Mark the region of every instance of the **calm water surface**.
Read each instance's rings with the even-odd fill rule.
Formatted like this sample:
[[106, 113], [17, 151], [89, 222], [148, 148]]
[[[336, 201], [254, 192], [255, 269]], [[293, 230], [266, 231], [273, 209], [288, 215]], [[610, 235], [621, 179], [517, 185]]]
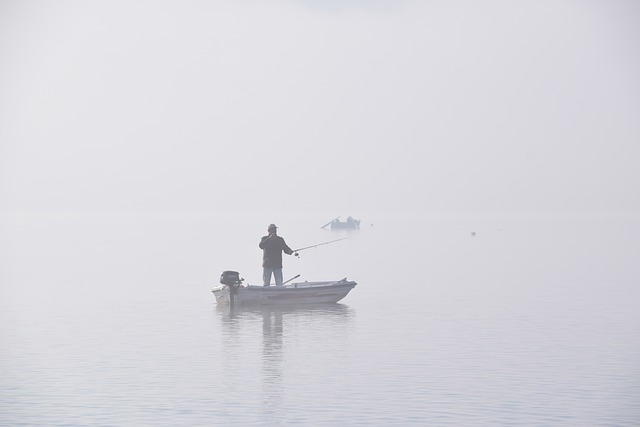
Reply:
[[[403, 223], [393, 218], [364, 219], [359, 232], [333, 232], [319, 227], [331, 218], [160, 218], [108, 217], [3, 218], [0, 222], [0, 425], [31, 426], [321, 425], [332, 426], [411, 425], [640, 426], [640, 220], [636, 218], [439, 218]], [[259, 283], [261, 254], [257, 244], [268, 222], [278, 222], [280, 233], [294, 249], [342, 237], [346, 240], [300, 252], [301, 258], [285, 257], [285, 280], [299, 273], [302, 280], [354, 279], [360, 284], [339, 304], [266, 310], [218, 307], [211, 292], [223, 270], [239, 270], [247, 283]]]

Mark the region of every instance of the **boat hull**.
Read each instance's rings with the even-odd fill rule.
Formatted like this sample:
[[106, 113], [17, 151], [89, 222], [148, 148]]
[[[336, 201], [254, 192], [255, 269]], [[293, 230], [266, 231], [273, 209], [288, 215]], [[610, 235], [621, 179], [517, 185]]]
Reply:
[[[344, 279], [340, 281], [310, 282], [293, 283], [283, 286], [271, 286], [267, 287], [252, 285], [240, 286], [237, 290], [233, 304], [244, 305], [287, 305], [308, 304], [335, 303], [343, 299], [358, 283]], [[225, 285], [216, 287], [212, 290], [218, 304], [230, 304], [229, 287]]]
[[339, 222], [335, 221], [331, 223], [331, 229], [359, 229], [360, 224], [360, 220], [353, 220], [355, 221], [347, 222]]

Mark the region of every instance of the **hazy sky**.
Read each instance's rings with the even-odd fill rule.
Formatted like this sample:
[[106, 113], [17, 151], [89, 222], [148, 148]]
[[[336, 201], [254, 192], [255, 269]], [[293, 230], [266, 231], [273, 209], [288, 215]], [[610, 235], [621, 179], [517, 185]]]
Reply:
[[356, 216], [389, 210], [429, 213], [614, 212], [640, 215], [640, 1], [311, 1], [48, 1], [0, 0], [0, 213], [101, 212], [209, 212], [229, 209], [323, 211]]

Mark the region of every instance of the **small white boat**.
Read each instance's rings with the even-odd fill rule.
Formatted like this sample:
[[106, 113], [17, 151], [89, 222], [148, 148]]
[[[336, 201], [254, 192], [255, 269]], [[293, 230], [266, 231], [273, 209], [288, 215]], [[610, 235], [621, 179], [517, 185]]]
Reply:
[[230, 286], [235, 286], [234, 304], [245, 305], [287, 305], [304, 304], [335, 303], [341, 300], [358, 284], [344, 278], [336, 281], [325, 281], [292, 283], [281, 286], [270, 286], [234, 284], [225, 284], [216, 287], [212, 290], [218, 304], [230, 304]]
[[348, 229], [354, 230], [360, 228], [360, 220], [353, 219], [350, 215], [346, 221], [340, 221], [339, 216], [320, 228], [324, 228], [331, 225], [331, 229], [345, 229], [350, 230]]

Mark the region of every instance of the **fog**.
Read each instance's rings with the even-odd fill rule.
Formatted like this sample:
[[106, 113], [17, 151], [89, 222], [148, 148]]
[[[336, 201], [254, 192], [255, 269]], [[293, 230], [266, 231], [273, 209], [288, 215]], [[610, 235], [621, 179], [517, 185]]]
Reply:
[[640, 4], [634, 1], [450, 1], [217, 1], [4, 1], [0, 3], [0, 212], [5, 215], [100, 214], [199, 214], [252, 211], [270, 215], [265, 224], [282, 212], [319, 212], [370, 217], [383, 212], [406, 214], [640, 214], [640, 25]]
[[[612, 426], [637, 424], [640, 414], [640, 317], [640, 3], [636, 0], [414, 0], [136, 0], [0, 0], [0, 425], [72, 425], [313, 425], [317, 426], [434, 425]], [[223, 271], [238, 271], [246, 284], [262, 285], [262, 252], [257, 245], [270, 222], [298, 255], [283, 259], [283, 278], [307, 281], [357, 280], [358, 286], [336, 305], [238, 310], [217, 303], [211, 291]], [[339, 215], [363, 220], [360, 230], [320, 228]]]

